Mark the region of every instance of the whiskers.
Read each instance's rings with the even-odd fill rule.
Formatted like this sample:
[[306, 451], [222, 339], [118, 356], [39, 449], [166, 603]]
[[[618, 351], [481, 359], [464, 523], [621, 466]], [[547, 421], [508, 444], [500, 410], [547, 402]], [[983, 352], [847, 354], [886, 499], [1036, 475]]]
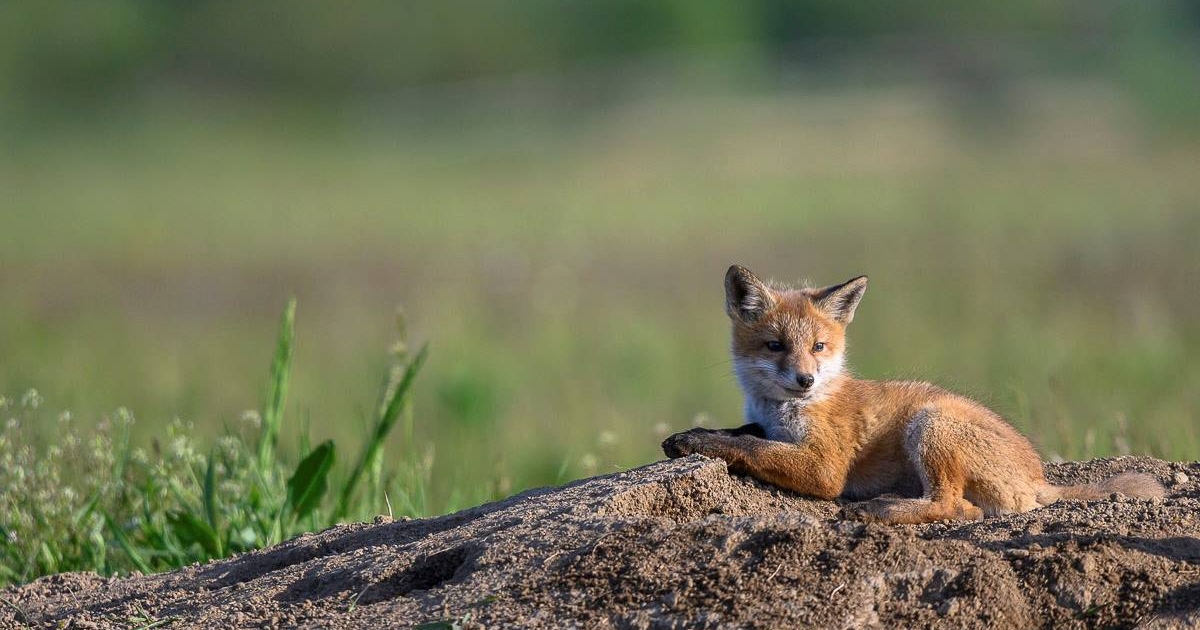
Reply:
[[736, 380], [736, 368], [733, 359], [728, 357], [702, 366], [701, 369], [706, 372], [717, 369], [721, 369], [721, 380], [726, 382]]
[[758, 396], [775, 394], [780, 387], [778, 381], [780, 374], [778, 367], [773, 361], [754, 357], [736, 357], [733, 361], [735, 375], [745, 394]]
[[728, 367], [733, 365], [733, 359], [727, 357], [719, 360], [712, 363], [708, 364], [702, 366], [703, 369], [708, 370], [715, 369], [719, 367]]

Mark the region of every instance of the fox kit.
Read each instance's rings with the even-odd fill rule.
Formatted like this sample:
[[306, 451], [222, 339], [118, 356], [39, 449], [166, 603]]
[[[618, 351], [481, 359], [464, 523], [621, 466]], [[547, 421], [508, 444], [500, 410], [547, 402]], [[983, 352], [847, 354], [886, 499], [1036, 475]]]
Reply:
[[849, 513], [865, 520], [896, 524], [956, 519], [967, 520], [1034, 509], [1061, 499], [1101, 499], [1115, 491], [1139, 497], [1162, 496], [1163, 488], [1151, 475], [1121, 474], [1095, 485], [1053, 486], [1045, 480], [1041, 460], [1030, 442], [991, 410], [974, 401], [923, 382], [858, 380], [844, 368], [845, 332], [867, 287], [865, 275], [840, 284], [817, 289], [767, 285], [742, 266], [732, 266], [725, 275], [726, 309], [732, 323], [732, 350], [736, 374], [744, 394], [746, 425], [732, 430], [695, 429], [671, 436], [662, 445], [670, 458], [696, 453], [725, 460], [731, 470], [800, 493], [825, 499], [842, 497], [859, 502], [846, 507]]

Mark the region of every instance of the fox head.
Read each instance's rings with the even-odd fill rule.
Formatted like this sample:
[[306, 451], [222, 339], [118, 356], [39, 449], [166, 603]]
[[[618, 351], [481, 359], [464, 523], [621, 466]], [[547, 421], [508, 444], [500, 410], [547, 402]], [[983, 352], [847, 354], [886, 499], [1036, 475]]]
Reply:
[[746, 397], [774, 400], [812, 400], [819, 399], [844, 368], [845, 332], [866, 289], [867, 276], [859, 276], [841, 284], [816, 289], [777, 287], [764, 283], [746, 268], [735, 265], [729, 268], [725, 280], [727, 312], [732, 322], [732, 349], [735, 371]]

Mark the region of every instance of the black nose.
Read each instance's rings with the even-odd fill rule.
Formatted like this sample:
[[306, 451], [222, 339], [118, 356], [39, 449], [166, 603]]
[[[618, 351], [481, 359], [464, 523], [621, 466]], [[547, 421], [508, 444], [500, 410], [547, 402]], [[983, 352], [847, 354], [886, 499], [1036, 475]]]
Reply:
[[813, 384], [815, 380], [814, 376], [810, 374], [805, 373], [801, 373], [796, 376], [796, 381], [802, 389], [806, 389], [810, 388]]

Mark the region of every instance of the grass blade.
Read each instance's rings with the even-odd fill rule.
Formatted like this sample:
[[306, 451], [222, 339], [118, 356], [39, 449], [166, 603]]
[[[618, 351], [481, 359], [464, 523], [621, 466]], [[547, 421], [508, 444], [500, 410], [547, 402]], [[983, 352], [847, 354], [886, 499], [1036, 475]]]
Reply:
[[229, 547], [227, 538], [220, 535], [219, 515], [216, 502], [216, 481], [215, 477], [216, 457], [215, 451], [208, 455], [204, 481], [202, 488], [202, 500], [206, 519], [214, 535], [216, 553], [216, 557], [224, 557]]
[[299, 520], [316, 508], [328, 488], [327, 477], [335, 461], [335, 446], [331, 440], [326, 440], [316, 447], [297, 467], [291, 478], [287, 481], [288, 501], [293, 519]]
[[104, 514], [104, 519], [114, 538], [118, 545], [138, 570], [145, 574], [149, 574], [154, 572], [138, 551], [133, 546], [122, 530], [113, 520], [108, 514]]
[[221, 545], [220, 538], [215, 531], [205, 522], [186, 512], [172, 512], [167, 514], [167, 520], [176, 538], [186, 546], [196, 543], [200, 545], [211, 558], [220, 557]]
[[405, 367], [402, 376], [386, 397], [372, 434], [354, 468], [342, 488], [334, 518], [341, 519], [347, 515], [351, 498], [363, 474], [377, 459], [387, 436], [395, 425], [408, 401], [410, 390], [427, 357], [429, 345], [425, 344]]
[[287, 395], [289, 376], [292, 356], [296, 300], [292, 297], [285, 308], [282, 317], [275, 355], [273, 360], [267, 397], [262, 414], [262, 423], [258, 447], [258, 467], [263, 476], [269, 475], [274, 463], [274, 450], [277, 442]]
[[13, 610], [16, 617], [21, 623], [25, 624], [29, 627], [33, 627], [33, 623], [23, 610], [16, 604], [4, 597], [0, 597], [0, 602], [12, 610]]
[[215, 455], [211, 452], [207, 459], [207, 466], [202, 490], [203, 502], [206, 517], [210, 526], [215, 530], [219, 530], [216, 503], [215, 460]]

